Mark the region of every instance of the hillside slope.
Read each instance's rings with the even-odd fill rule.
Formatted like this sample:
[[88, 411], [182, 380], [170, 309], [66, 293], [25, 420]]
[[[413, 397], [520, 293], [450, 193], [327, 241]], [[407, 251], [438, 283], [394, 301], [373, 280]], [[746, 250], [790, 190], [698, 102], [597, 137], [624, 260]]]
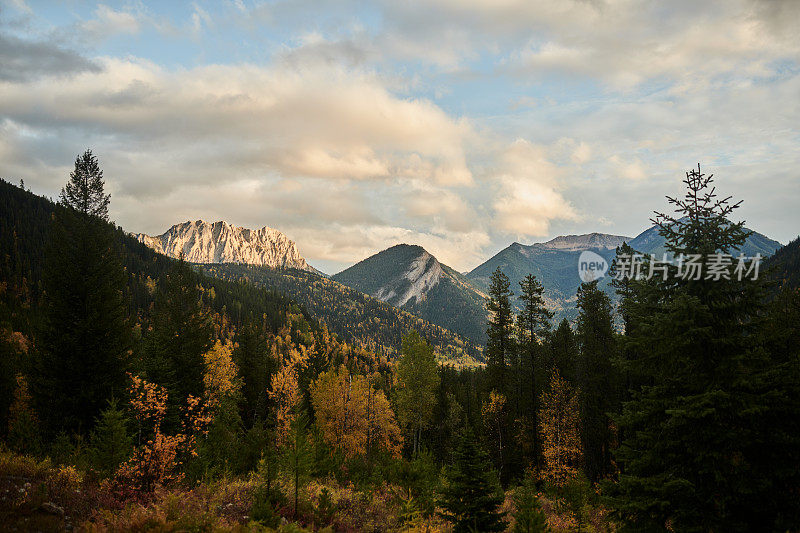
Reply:
[[309, 272], [295, 269], [273, 269], [266, 267], [230, 264], [204, 264], [197, 267], [208, 275], [232, 281], [242, 281], [285, 294], [308, 310], [311, 316], [325, 323], [332, 332], [348, 343], [356, 343], [369, 350], [392, 357], [399, 351], [403, 335], [414, 328], [431, 343], [440, 361], [463, 366], [472, 366], [482, 361], [482, 347], [451, 331], [335, 281]]
[[439, 261], [422, 247], [414, 245], [400, 244], [382, 251], [333, 276], [333, 280], [414, 314], [424, 319], [461, 335], [479, 344], [484, 344], [486, 324], [485, 295], [474, 288], [463, 275]]

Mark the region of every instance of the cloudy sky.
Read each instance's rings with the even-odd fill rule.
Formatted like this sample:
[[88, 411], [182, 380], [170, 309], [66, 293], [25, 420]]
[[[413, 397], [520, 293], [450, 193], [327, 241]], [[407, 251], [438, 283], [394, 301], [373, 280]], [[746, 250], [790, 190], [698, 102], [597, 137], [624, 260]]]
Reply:
[[683, 171], [698, 163], [717, 176], [719, 191], [745, 201], [739, 213], [752, 228], [785, 243], [800, 233], [800, 1], [448, 0], [364, 2], [344, 0], [80, 3], [14, 0], [0, 6], [0, 176], [15, 183], [21, 179], [37, 193], [55, 196], [66, 179], [77, 154], [90, 146], [100, 160], [112, 198], [111, 217], [129, 231], [158, 234], [181, 220], [222, 220], [248, 227], [275, 226], [295, 241], [312, 264], [331, 273], [397, 242], [418, 243], [458, 270], [469, 270], [512, 242], [539, 242], [560, 234], [598, 232], [635, 235], [647, 227], [653, 209], [665, 209], [664, 195], [679, 193]]

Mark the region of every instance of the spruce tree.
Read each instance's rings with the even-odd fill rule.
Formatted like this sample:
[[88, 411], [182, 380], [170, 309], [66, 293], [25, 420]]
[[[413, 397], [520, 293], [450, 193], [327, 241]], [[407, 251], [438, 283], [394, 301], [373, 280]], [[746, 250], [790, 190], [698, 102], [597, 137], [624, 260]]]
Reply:
[[577, 321], [577, 338], [580, 349], [580, 353], [577, 364], [577, 377], [576, 384], [580, 391], [579, 399], [581, 418], [581, 438], [583, 446], [585, 472], [590, 481], [597, 481], [611, 472], [611, 421], [608, 415], [615, 406], [616, 379], [612, 361], [615, 356], [616, 345], [610, 300], [606, 294], [598, 288], [598, 280], [580, 285], [577, 295], [579, 314]]
[[120, 464], [129, 458], [132, 447], [132, 438], [128, 431], [128, 424], [124, 412], [118, 408], [116, 400], [112, 399], [107, 407], [100, 415], [91, 434], [89, 446], [89, 457], [91, 465], [101, 476], [108, 477], [114, 474]]
[[197, 276], [186, 262], [181, 259], [176, 261], [167, 276], [162, 289], [157, 296], [152, 321], [152, 328], [145, 341], [145, 369], [149, 380], [166, 388], [169, 394], [169, 410], [167, 418], [167, 425], [176, 425], [179, 406], [184, 406], [188, 395], [199, 397], [203, 394], [203, 378], [205, 370], [204, 353], [211, 347], [213, 330], [208, 312], [201, 300]]
[[574, 383], [576, 379], [576, 368], [579, 350], [578, 349], [577, 340], [568, 320], [564, 318], [550, 336], [548, 342], [548, 350], [549, 354], [548, 369], [556, 368], [561, 376], [570, 383]]
[[529, 419], [529, 434], [528, 438], [533, 445], [532, 454], [533, 463], [538, 463], [539, 452], [537, 443], [538, 439], [537, 426], [538, 398], [541, 392], [544, 375], [541, 357], [543, 348], [541, 342], [548, 335], [553, 314], [546, 308], [543, 297], [544, 288], [534, 275], [529, 274], [520, 282], [521, 294], [519, 298], [523, 305], [522, 310], [517, 318], [520, 358], [519, 364], [520, 370], [516, 376], [516, 380], [520, 385], [518, 395], [522, 398], [519, 402], [523, 416]]
[[[635, 392], [617, 420], [624, 438], [616, 454], [622, 470], [618, 485], [609, 485], [610, 502], [619, 516], [635, 529], [650, 530], [669, 528], [676, 531], [761, 531], [790, 529], [797, 526], [797, 440], [783, 438], [797, 430], [796, 416], [780, 416], [782, 397], [789, 398], [797, 391], [778, 379], [758, 333], [762, 323], [762, 305], [765, 295], [762, 283], [747, 276], [740, 280], [736, 276], [708, 277], [709, 255], [737, 252], [749, 234], [742, 223], [729, 220], [738, 203], [717, 196], [711, 177], [701, 173], [699, 166], [685, 175], [686, 196], [667, 199], [675, 207], [675, 215], [658, 214], [655, 219], [668, 251], [675, 259], [699, 253], [704, 269], [701, 276], [678, 276], [677, 265], [671, 266], [665, 280], [661, 275], [654, 282], [659, 294], [659, 304], [631, 317], [639, 324], [633, 332], [640, 346], [647, 348], [638, 361], [639, 371], [650, 382]], [[789, 365], [796, 379], [796, 358]], [[783, 498], [782, 491], [794, 492], [794, 496]]]
[[505, 394], [507, 382], [507, 366], [513, 350], [513, 317], [510, 300], [514, 293], [510, 290], [510, 280], [498, 267], [496, 271], [492, 273], [486, 306], [489, 314], [487, 333], [486, 357], [487, 367], [492, 387]]
[[120, 394], [124, 389], [131, 338], [127, 315], [125, 274], [121, 265], [112, 227], [107, 222], [108, 195], [104, 195], [102, 173], [92, 153], [88, 151], [77, 159], [69, 182], [62, 192], [60, 206], [54, 216], [46, 249], [43, 276], [44, 298], [44, 324], [31, 375], [31, 386], [36, 405], [46, 429], [52, 435], [61, 431], [86, 433], [92, 428], [95, 419], [114, 393]]
[[546, 516], [541, 507], [533, 478], [528, 478], [523, 486], [518, 487], [515, 492], [513, 500], [515, 508], [513, 533], [547, 533], [550, 529], [547, 523]]
[[454, 453], [455, 462], [447, 473], [447, 481], [441, 495], [440, 506], [443, 510], [441, 516], [453, 524], [453, 533], [504, 531], [506, 524], [504, 520], [504, 513], [499, 510], [504, 498], [495, 472], [492, 468], [488, 455], [476, 442], [471, 430], [467, 429], [462, 436], [461, 440]]

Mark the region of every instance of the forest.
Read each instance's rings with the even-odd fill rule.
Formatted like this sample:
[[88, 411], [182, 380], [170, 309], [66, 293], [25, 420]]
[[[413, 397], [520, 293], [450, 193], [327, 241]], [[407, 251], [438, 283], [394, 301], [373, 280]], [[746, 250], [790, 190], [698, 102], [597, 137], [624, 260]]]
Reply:
[[[800, 315], [796, 240], [767, 262], [759, 279], [730, 277], [686, 279], [670, 266], [661, 277], [614, 279], [618, 307], [594, 282], [584, 283], [577, 292], [577, 319], [553, 324], [540, 281], [530, 274], [515, 288], [499, 268], [492, 275], [487, 297], [486, 347], [447, 346], [459, 338], [404, 314], [374, 311], [372, 303], [343, 295], [309, 272], [290, 282], [265, 269], [218, 265], [198, 267], [154, 253], [108, 220], [109, 198], [97, 159], [89, 151], [78, 156], [56, 204], [3, 180], [0, 185], [0, 523], [10, 531], [374, 531], [531, 532], [554, 531], [797, 531], [800, 526]], [[734, 222], [738, 202], [717, 195], [713, 179], [696, 169], [685, 174], [684, 196], [666, 199], [670, 212], [653, 214], [672, 256], [734, 252], [748, 237], [743, 222]]]

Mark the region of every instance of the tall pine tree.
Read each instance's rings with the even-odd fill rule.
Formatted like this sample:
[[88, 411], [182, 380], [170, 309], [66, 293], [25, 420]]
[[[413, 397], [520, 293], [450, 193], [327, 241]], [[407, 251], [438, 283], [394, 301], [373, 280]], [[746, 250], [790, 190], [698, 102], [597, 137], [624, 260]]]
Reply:
[[[650, 383], [633, 392], [633, 399], [625, 404], [619, 422], [624, 439], [616, 455], [622, 467], [618, 485], [611, 487], [611, 503], [619, 516], [634, 528], [650, 530], [669, 528], [676, 531], [756, 531], [785, 530], [797, 527], [797, 440], [785, 437], [797, 432], [796, 416], [780, 415], [784, 398], [791, 398], [796, 390], [797, 358], [787, 366], [793, 377], [775, 375], [772, 362], [758, 334], [762, 321], [763, 285], [751, 276], [708, 275], [717, 253], [735, 253], [749, 235], [742, 222], [731, 223], [730, 217], [738, 204], [717, 196], [710, 177], [698, 168], [686, 173], [684, 198], [667, 198], [675, 209], [675, 215], [658, 214], [655, 220], [666, 243], [666, 250], [679, 261], [697, 253], [704, 267], [701, 275], [681, 276], [675, 264], [653, 282], [659, 296], [657, 306], [642, 306], [647, 312], [632, 315], [638, 326], [630, 333], [646, 350], [638, 360], [639, 371]], [[795, 495], [783, 497], [784, 490]], [[793, 386], [782, 379], [795, 380]]]
[[131, 336], [127, 316], [125, 275], [120, 260], [111, 226], [107, 221], [110, 196], [104, 193], [103, 175], [96, 158], [88, 150], [76, 159], [75, 168], [60, 196], [60, 207], [55, 213], [46, 250], [43, 275], [44, 297], [44, 328], [40, 336], [40, 344], [36, 352], [31, 380], [32, 389], [37, 408], [47, 431], [52, 434], [61, 431], [87, 433], [114, 393], [121, 394], [124, 389]]
[[446, 484], [442, 492], [440, 506], [443, 510], [442, 517], [453, 524], [453, 533], [488, 532], [505, 531], [504, 512], [498, 511], [503, 501], [503, 494], [487, 453], [478, 445], [471, 431], [467, 429], [454, 453], [455, 461], [453, 465], [448, 471]]
[[612, 361], [615, 356], [616, 341], [614, 333], [611, 306], [608, 296], [598, 288], [598, 280], [580, 285], [577, 295], [579, 314], [577, 321], [577, 337], [580, 349], [577, 367], [577, 378], [576, 383], [580, 391], [579, 399], [581, 418], [581, 439], [583, 444], [584, 466], [587, 477], [592, 481], [596, 481], [611, 473], [611, 421], [608, 415], [615, 406], [616, 378]]
[[487, 367], [492, 387], [505, 394], [507, 385], [507, 371], [508, 363], [514, 349], [513, 342], [513, 317], [510, 300], [514, 293], [510, 290], [510, 280], [499, 268], [491, 274], [487, 303], [487, 310], [489, 314], [487, 333], [486, 357]]
[[519, 403], [523, 418], [527, 421], [525, 425], [532, 448], [532, 462], [538, 464], [539, 454], [537, 426], [538, 398], [542, 389], [542, 383], [546, 376], [541, 359], [543, 349], [542, 341], [548, 335], [553, 314], [546, 308], [543, 297], [544, 286], [530, 273], [520, 283], [521, 293], [519, 297], [523, 307], [517, 318], [520, 357], [519, 362], [520, 370], [515, 377], [520, 386], [518, 392], [520, 399]]

